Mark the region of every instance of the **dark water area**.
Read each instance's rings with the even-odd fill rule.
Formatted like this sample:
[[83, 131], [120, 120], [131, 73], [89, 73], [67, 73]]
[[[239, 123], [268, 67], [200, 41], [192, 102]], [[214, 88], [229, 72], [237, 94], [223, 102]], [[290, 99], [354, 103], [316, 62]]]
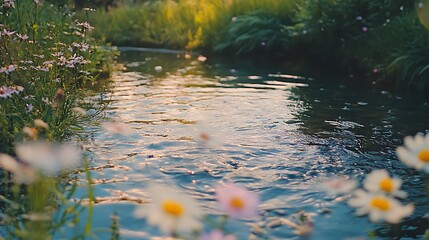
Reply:
[[[261, 195], [260, 218], [231, 222], [226, 229], [236, 234], [238, 239], [299, 239], [288, 226], [273, 226], [273, 222], [302, 210], [314, 214], [315, 226], [312, 239], [341, 239], [368, 238], [368, 233], [374, 231], [378, 239], [391, 239], [392, 233], [387, 225], [369, 223], [368, 217], [355, 217], [354, 210], [343, 201], [327, 196], [320, 187], [320, 183], [333, 176], [348, 176], [360, 180], [373, 169], [385, 169], [404, 180], [403, 188], [410, 196], [404, 201], [414, 203], [417, 211], [394, 233], [402, 239], [420, 239], [429, 224], [422, 218], [428, 211], [427, 193], [425, 189], [424, 175], [403, 165], [396, 157], [395, 151], [405, 136], [429, 131], [429, 110], [428, 99], [417, 94], [400, 95], [379, 89], [376, 85], [365, 83], [350, 83], [350, 79], [323, 77], [285, 65], [268, 63], [255, 63], [209, 59], [205, 62], [196, 61], [196, 55], [189, 59], [173, 54], [134, 52], [122, 52], [118, 61], [126, 66], [127, 70], [115, 74], [105, 95], [111, 94], [110, 103], [105, 111], [106, 117], [126, 124], [137, 132], [133, 137], [121, 138], [109, 135], [97, 125], [86, 127], [94, 141], [92, 159], [95, 196], [105, 199], [94, 206], [94, 228], [111, 225], [110, 215], [118, 213], [123, 239], [149, 239], [163, 234], [144, 220], [132, 217], [137, 204], [129, 199], [150, 200], [145, 190], [150, 183], [156, 181], [176, 186], [200, 201], [209, 215], [219, 215], [214, 198], [214, 185], [231, 180]], [[214, 140], [206, 144], [195, 139], [202, 130], [212, 134]], [[110, 236], [104, 231], [95, 232], [102, 240]], [[155, 71], [155, 66], [162, 66], [162, 72]]]

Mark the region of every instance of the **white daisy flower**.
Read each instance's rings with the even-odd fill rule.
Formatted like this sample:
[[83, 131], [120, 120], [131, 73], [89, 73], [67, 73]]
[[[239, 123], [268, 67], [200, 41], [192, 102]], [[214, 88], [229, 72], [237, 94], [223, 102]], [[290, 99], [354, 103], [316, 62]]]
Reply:
[[200, 220], [203, 214], [197, 202], [190, 197], [177, 191], [176, 189], [162, 185], [156, 184], [152, 184], [147, 191], [152, 198], [152, 202], [135, 210], [134, 215], [139, 218], [147, 218], [148, 222], [153, 225], [157, 225], [162, 231], [168, 234], [174, 235], [179, 232], [188, 232], [200, 229], [201, 225]]
[[58, 144], [55, 145], [44, 142], [33, 142], [35, 143], [20, 144], [16, 145], [15, 150], [18, 158], [29, 165], [36, 170], [40, 171], [45, 174], [49, 175], [53, 175], [60, 172], [64, 170], [68, 170], [73, 168], [80, 164], [82, 159], [82, 153], [80, 149], [76, 146], [72, 144], [68, 143]]
[[370, 193], [360, 189], [354, 192], [355, 198], [349, 199], [348, 204], [351, 206], [357, 208], [356, 215], [360, 216], [364, 215], [369, 214], [369, 217], [372, 222], [378, 222], [383, 221], [394, 224], [398, 223], [404, 218], [412, 214], [414, 210], [414, 206], [410, 204], [404, 206], [397, 200], [384, 194], [380, 193]]
[[334, 177], [326, 181], [321, 184], [321, 188], [325, 190], [329, 195], [334, 195], [345, 194], [349, 193], [354, 190], [357, 186], [357, 185], [356, 181], [348, 179], [342, 176], [338, 176], [340, 177]]
[[381, 169], [383, 170], [375, 170], [371, 172], [371, 173], [367, 175], [364, 181], [364, 188], [370, 192], [380, 192], [388, 194], [392, 196], [400, 197], [401, 198], [405, 198], [407, 197], [407, 193], [403, 191], [400, 190], [400, 188], [402, 183], [401, 179], [397, 178], [391, 178], [387, 170]]
[[37, 178], [37, 175], [35, 171], [31, 168], [19, 162], [15, 159], [8, 155], [4, 154], [0, 154], [0, 167], [13, 174], [13, 178], [12, 179], [15, 183], [22, 184], [30, 184], [34, 182]]
[[397, 156], [402, 162], [409, 166], [429, 173], [429, 134], [425, 135], [419, 133], [413, 137], [409, 136], [405, 137], [404, 141], [405, 147], [401, 146], [396, 149]]

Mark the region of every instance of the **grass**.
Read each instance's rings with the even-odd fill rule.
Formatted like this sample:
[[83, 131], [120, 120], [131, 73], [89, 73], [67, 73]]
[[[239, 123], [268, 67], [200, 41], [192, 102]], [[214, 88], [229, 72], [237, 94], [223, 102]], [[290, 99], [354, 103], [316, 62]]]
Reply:
[[[77, 135], [82, 129], [82, 125], [89, 117], [76, 112], [76, 109], [85, 108], [92, 103], [84, 101], [88, 91], [87, 86], [98, 83], [100, 78], [110, 75], [114, 58], [114, 53], [100, 46], [101, 42], [88, 35], [92, 28], [86, 21], [77, 21], [68, 9], [42, 1], [38, 3], [31, 0], [16, 0], [2, 3], [0, 20], [0, 87], [0, 166], [4, 169], [0, 170], [0, 207], [4, 214], [2, 230], [7, 230], [6, 239], [50, 239], [65, 228], [73, 227], [78, 214], [85, 207], [71, 201], [76, 183], [68, 184], [67, 170], [52, 174], [46, 174], [42, 171], [34, 173], [38, 180], [25, 179], [33, 174], [33, 170], [29, 171], [31, 163], [23, 164], [24, 159], [10, 160], [16, 157], [15, 145], [23, 144], [54, 143], [81, 137]], [[83, 239], [90, 235], [90, 218], [85, 230], [76, 230], [74, 239]], [[88, 195], [91, 200], [92, 192], [89, 186]], [[84, 170], [90, 178], [87, 164]], [[36, 157], [39, 152], [31, 153]], [[49, 150], [53, 155], [56, 150]]]

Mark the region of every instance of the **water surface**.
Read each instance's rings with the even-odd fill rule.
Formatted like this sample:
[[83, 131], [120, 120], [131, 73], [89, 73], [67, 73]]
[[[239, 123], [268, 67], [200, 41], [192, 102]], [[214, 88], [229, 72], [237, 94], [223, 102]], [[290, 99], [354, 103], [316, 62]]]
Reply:
[[[315, 226], [313, 239], [349, 239], [366, 236], [374, 229], [379, 238], [390, 239], [390, 230], [386, 226], [371, 224], [366, 217], [357, 218], [344, 201], [336, 201], [321, 190], [318, 184], [330, 177], [340, 175], [349, 176], [360, 180], [373, 169], [387, 168], [392, 174], [404, 178], [404, 188], [410, 195], [406, 202], [414, 202], [417, 208], [416, 213], [406, 221], [399, 234], [404, 239], [420, 238], [428, 223], [420, 219], [427, 211], [427, 199], [421, 174], [404, 166], [395, 156], [395, 147], [401, 145], [404, 136], [428, 130], [429, 107], [424, 97], [402, 96], [385, 91], [372, 84], [349, 84], [350, 78], [332, 79], [298, 71], [286, 66], [264, 63], [227, 62], [210, 59], [204, 63], [172, 54], [123, 52], [119, 60], [128, 69], [114, 75], [107, 96], [111, 93], [111, 102], [105, 112], [107, 118], [127, 124], [137, 132], [134, 136], [123, 138], [109, 135], [97, 125], [87, 127], [94, 142], [92, 160], [95, 195], [102, 200], [95, 205], [93, 225], [97, 228], [111, 225], [110, 215], [117, 212], [124, 239], [148, 239], [162, 234], [143, 220], [134, 218], [132, 213], [139, 203], [150, 200], [144, 189], [153, 181], [175, 185], [200, 201], [210, 215], [218, 215], [214, 198], [214, 185], [231, 180], [261, 195], [260, 217], [243, 221], [232, 221], [227, 230], [233, 231], [241, 239], [298, 239], [288, 226], [273, 226], [272, 222], [301, 210], [314, 213]], [[210, 134], [211, 140], [207, 143], [199, 139], [201, 132]], [[108, 237], [100, 230], [97, 234], [102, 239]], [[162, 72], [155, 72], [155, 66], [162, 66]], [[263, 230], [256, 231], [255, 224]]]

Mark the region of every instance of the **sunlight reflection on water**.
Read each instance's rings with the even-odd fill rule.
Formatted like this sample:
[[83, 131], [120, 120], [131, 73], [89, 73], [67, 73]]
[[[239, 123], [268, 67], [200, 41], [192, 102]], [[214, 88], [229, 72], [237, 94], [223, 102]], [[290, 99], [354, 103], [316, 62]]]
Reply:
[[[94, 226], [109, 226], [109, 216], [117, 211], [125, 240], [159, 236], [159, 232], [142, 220], [136, 219], [131, 215], [137, 203], [128, 199], [149, 200], [144, 190], [152, 180], [178, 185], [189, 194], [203, 202], [208, 213], [215, 215], [219, 214], [214, 203], [214, 186], [220, 182], [231, 180], [261, 194], [260, 217], [242, 222], [234, 221], [226, 228], [236, 233], [239, 239], [247, 239], [250, 234], [263, 239], [277, 239], [294, 238], [293, 230], [287, 227], [270, 225], [277, 218], [303, 210], [314, 213], [316, 222], [314, 233], [318, 239], [343, 239], [347, 237], [364, 237], [370, 230], [383, 228], [370, 224], [366, 218], [354, 218], [352, 209], [343, 202], [336, 202], [327, 196], [317, 187], [320, 182], [334, 175], [345, 175], [359, 178], [374, 168], [388, 168], [395, 174], [401, 176], [413, 175], [404, 182], [417, 186], [422, 180], [417, 174], [401, 165], [392, 152], [405, 135], [426, 130], [427, 126], [422, 119], [427, 119], [429, 113], [427, 105], [406, 101], [365, 88], [350, 87], [316, 81], [306, 77], [289, 73], [278, 73], [276, 69], [221, 65], [213, 62], [195, 63], [169, 55], [130, 52], [123, 54], [120, 60], [130, 68], [125, 72], [116, 74], [112, 80], [112, 101], [106, 110], [106, 115], [114, 120], [124, 123], [139, 133], [134, 137], [117, 139], [97, 128], [93, 134], [95, 145], [92, 165], [103, 166], [110, 164], [116, 167], [98, 167], [93, 171], [95, 193], [98, 197], [113, 198], [95, 205]], [[418, 187], [411, 194], [411, 200], [419, 204], [425, 201]], [[248, 229], [250, 224], [256, 224], [267, 233], [262, 234]], [[403, 234], [411, 237], [422, 232], [409, 230]], [[156, 72], [153, 66], [163, 66], [163, 72]], [[414, 119], [407, 119], [411, 105]], [[421, 215], [427, 204], [421, 204], [423, 208], [414, 215]], [[381, 230], [379, 236], [387, 237]], [[346, 104], [362, 102], [369, 104]], [[344, 110], [345, 103], [349, 109]], [[411, 227], [417, 223], [410, 222]]]

